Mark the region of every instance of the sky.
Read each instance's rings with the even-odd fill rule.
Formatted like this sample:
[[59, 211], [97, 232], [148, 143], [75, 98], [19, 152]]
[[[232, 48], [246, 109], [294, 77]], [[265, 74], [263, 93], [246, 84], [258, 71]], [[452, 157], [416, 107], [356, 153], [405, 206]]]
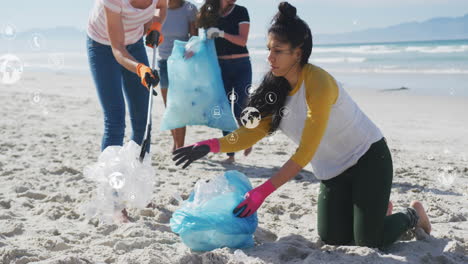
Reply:
[[[299, 16], [309, 24], [314, 34], [329, 34], [347, 32], [379, 27], [384, 27], [406, 22], [416, 21], [420, 22], [435, 17], [457, 17], [468, 14], [468, 0], [290, 0], [289, 2], [297, 7]], [[41, 28], [52, 28], [58, 26], [72, 26], [82, 30], [86, 28], [87, 20], [89, 12], [96, 0], [0, 0], [0, 26], [6, 24], [13, 24], [19, 32]], [[277, 11], [278, 0], [238, 0], [237, 4], [247, 7], [251, 18], [251, 37], [264, 35], [272, 17]], [[192, 0], [192, 2], [200, 2], [203, 0]]]

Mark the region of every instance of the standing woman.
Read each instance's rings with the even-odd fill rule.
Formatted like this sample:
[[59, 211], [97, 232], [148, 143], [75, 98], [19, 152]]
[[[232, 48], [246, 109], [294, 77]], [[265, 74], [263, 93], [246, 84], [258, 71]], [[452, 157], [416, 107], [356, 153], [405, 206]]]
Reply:
[[[420, 227], [429, 234], [431, 230], [431, 225], [423, 207], [420, 202], [414, 200], [405, 212], [387, 215], [393, 174], [392, 158], [386, 142], [380, 130], [361, 110], [347, 93], [327, 71], [308, 63], [312, 50], [312, 34], [307, 24], [296, 15], [296, 8], [286, 2], [282, 2], [268, 32], [268, 42], [270, 71], [266, 75], [260, 85], [250, 97], [248, 106], [257, 108], [263, 117], [259, 125], [252, 129], [242, 127], [235, 131], [238, 137], [236, 144], [230, 144], [228, 137], [207, 140], [176, 150], [173, 159], [177, 161], [177, 165], [185, 162], [184, 168], [209, 152], [227, 152], [236, 151], [250, 147], [269, 133], [279, 129], [298, 145], [296, 152], [269, 180], [245, 194], [245, 200], [234, 209], [233, 213], [240, 217], [248, 217], [254, 214], [268, 196], [278, 188], [294, 177], [310, 162], [316, 177], [321, 180], [318, 202], [318, 234], [326, 244], [345, 245], [354, 241], [356, 245], [381, 248], [392, 244], [404, 233], [411, 228]], [[271, 105], [265, 102], [268, 93], [275, 93], [278, 99]], [[284, 115], [283, 108], [288, 107], [289, 114]]]
[[[252, 68], [248, 50], [246, 46], [248, 38], [250, 26], [250, 20], [248, 12], [246, 8], [235, 4], [236, 0], [206, 0], [204, 5], [201, 7], [198, 19], [198, 26], [205, 29], [208, 38], [215, 38], [215, 44], [222, 75], [225, 91], [229, 97], [234, 89], [236, 98], [234, 109], [234, 115], [239, 121], [247, 96], [247, 91], [251, 84], [252, 80]], [[231, 163], [235, 162], [235, 152], [230, 152], [225, 163]], [[247, 156], [251, 151], [250, 147], [243, 152]], [[228, 135], [231, 131], [223, 131], [224, 136]]]
[[[175, 40], [186, 41], [192, 36], [198, 36], [198, 30], [195, 24], [197, 12], [196, 6], [189, 2], [184, 0], [169, 0], [168, 5], [167, 17], [162, 27], [162, 32], [166, 40], [158, 47], [158, 62], [160, 77], [160, 86], [165, 106], [167, 102], [167, 90], [169, 86], [167, 63], [167, 58], [171, 55], [174, 43]], [[185, 138], [186, 128], [184, 127], [171, 130], [172, 135], [174, 140], [173, 151], [177, 148], [183, 147]]]
[[[90, 15], [87, 32], [88, 36], [87, 42], [88, 60], [104, 115], [104, 133], [101, 145], [101, 150], [113, 145], [122, 145], [125, 131], [125, 102], [126, 100], [133, 132], [131, 138], [136, 144], [141, 144], [144, 136], [147, 114], [148, 99], [149, 93], [147, 89], [150, 84], [156, 84], [156, 77], [149, 66], [147, 55], [143, 42], [143, 34], [161, 30], [161, 24], [165, 19], [167, 7], [167, 0], [96, 0], [95, 5]], [[157, 16], [155, 11], [159, 11]]]

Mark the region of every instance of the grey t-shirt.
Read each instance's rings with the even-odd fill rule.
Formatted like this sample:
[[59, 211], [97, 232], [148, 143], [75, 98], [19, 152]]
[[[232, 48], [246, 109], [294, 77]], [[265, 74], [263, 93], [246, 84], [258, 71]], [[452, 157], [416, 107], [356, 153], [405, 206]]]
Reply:
[[176, 9], [167, 9], [167, 15], [164, 23], [162, 28], [162, 32], [164, 36], [164, 41], [158, 48], [159, 53], [158, 54], [158, 59], [167, 59], [171, 55], [173, 47], [174, 40], [188, 41], [189, 31], [189, 23], [193, 22], [196, 18], [197, 10], [196, 6], [186, 0], [183, 5]]

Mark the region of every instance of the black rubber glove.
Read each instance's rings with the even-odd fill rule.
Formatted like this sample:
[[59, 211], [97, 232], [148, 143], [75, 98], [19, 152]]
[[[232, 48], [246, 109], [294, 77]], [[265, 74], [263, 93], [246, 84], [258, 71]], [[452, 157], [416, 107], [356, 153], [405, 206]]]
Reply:
[[176, 166], [177, 166], [185, 162], [185, 163], [182, 168], [184, 169], [188, 167], [192, 162], [201, 158], [207, 155], [210, 151], [210, 146], [206, 145], [190, 145], [192, 146], [183, 147], [178, 149], [173, 152], [173, 161], [176, 161]]
[[150, 27], [146, 33], [146, 35], [145, 44], [149, 47], [153, 49], [155, 45], [157, 47], [164, 42], [164, 36], [161, 34], [162, 30], [162, 24], [158, 22], [154, 22]]
[[159, 74], [157, 70], [153, 70], [153, 74], [154, 78], [153, 79], [151, 75], [150, 77], [148, 73], [147, 77], [146, 75], [145, 78], [148, 77], [151, 79], [150, 81], [152, 85], [153, 89], [153, 95], [156, 96], [158, 95], [155, 88], [157, 87], [160, 81], [160, 79]]

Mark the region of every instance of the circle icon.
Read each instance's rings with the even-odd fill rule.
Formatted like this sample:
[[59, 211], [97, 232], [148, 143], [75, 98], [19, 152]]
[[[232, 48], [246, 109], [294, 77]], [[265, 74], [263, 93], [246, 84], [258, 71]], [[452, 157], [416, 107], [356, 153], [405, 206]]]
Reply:
[[228, 98], [230, 103], [237, 103], [238, 99], [238, 94], [234, 91], [232, 91], [228, 93]]
[[233, 133], [230, 133], [227, 137], [229, 143], [232, 144], [236, 144], [238, 141], [239, 137], [237, 133], [235, 132], [231, 132]]
[[290, 116], [291, 112], [291, 110], [286, 106], [285, 106], [281, 108], [279, 113], [282, 118], [288, 118]]
[[241, 114], [241, 122], [244, 127], [251, 129], [255, 128], [259, 125], [261, 120], [261, 115], [257, 108], [252, 107], [248, 107], [244, 109]]
[[41, 101], [41, 92], [40, 90], [36, 90], [32, 92], [30, 100], [32, 104], [39, 104]]
[[0, 79], [3, 84], [13, 84], [20, 80], [21, 76], [23, 72], [23, 65], [21, 61], [17, 56], [11, 54], [7, 54], [0, 57]]
[[255, 87], [251, 84], [250, 84], [245, 88], [245, 92], [247, 96], [250, 96], [255, 91], [256, 87]]
[[277, 101], [277, 95], [273, 92], [268, 92], [265, 96], [265, 100], [267, 103], [268, 104], [275, 104]]
[[220, 106], [214, 106], [211, 111], [211, 113], [213, 117], [213, 118], [217, 119], [221, 118], [222, 114], [222, 110]]
[[449, 94], [452, 96], [456, 95], [455, 94], [455, 90], [452, 86], [452, 88], [450, 88], [450, 90]]
[[33, 33], [30, 38], [29, 41], [30, 46], [33, 51], [37, 51], [42, 50], [45, 48], [46, 41], [44, 36], [38, 33]]
[[48, 60], [49, 66], [51, 69], [60, 70], [64, 68], [64, 54], [62, 53], [52, 53], [54, 54], [49, 54]]
[[13, 40], [16, 36], [17, 31], [14, 25], [9, 23], [7, 24], [5, 24], [2, 28], [1, 34], [4, 39], [9, 40]]
[[109, 183], [112, 188], [117, 189], [121, 189], [125, 184], [125, 180], [124, 175], [120, 172], [113, 172], [109, 177]]

